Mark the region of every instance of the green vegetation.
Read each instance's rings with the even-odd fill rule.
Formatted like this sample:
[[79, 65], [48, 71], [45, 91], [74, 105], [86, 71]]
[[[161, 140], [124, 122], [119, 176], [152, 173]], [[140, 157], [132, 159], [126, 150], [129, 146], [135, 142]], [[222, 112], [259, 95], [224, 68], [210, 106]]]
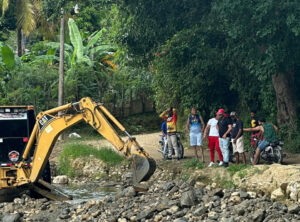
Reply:
[[200, 162], [195, 158], [191, 158], [193, 159], [186, 160], [183, 164], [183, 165], [185, 168], [194, 169], [201, 169], [205, 168], [205, 165], [201, 162]]
[[[119, 117], [123, 117], [135, 108], [134, 104], [137, 100], [144, 114], [147, 110], [147, 102], [153, 103], [158, 113], [170, 106], [177, 107], [179, 114], [178, 125], [180, 130], [184, 129], [185, 122], [191, 106], [197, 106], [206, 121], [215, 114], [217, 109], [222, 107], [228, 112], [234, 110], [238, 112], [246, 127], [250, 126], [250, 110], [255, 109], [259, 117], [264, 117], [280, 126], [279, 138], [285, 140], [285, 148], [295, 152], [300, 152], [299, 124], [300, 96], [300, 67], [298, 63], [300, 59], [300, 3], [296, 1], [272, 0], [267, 1], [251, 1], [237, 0], [233, 2], [226, 0], [181, 1], [167, 0], [133, 0], [129, 1], [95, 0], [78, 1], [48, 0], [27, 0], [18, 4], [14, 1], [1, 0], [0, 41], [0, 104], [33, 104], [38, 111], [47, 109], [57, 106], [58, 89], [59, 23], [61, 14], [59, 9], [64, 8], [65, 24], [65, 102], [74, 102], [85, 96], [89, 96], [108, 105], [110, 110]], [[134, 119], [138, 124], [127, 123], [134, 133], [144, 133], [144, 122]], [[79, 13], [75, 13], [73, 9], [76, 3], [79, 7]]]
[[241, 164], [237, 165], [233, 164], [235, 165], [231, 165], [227, 168], [226, 169], [230, 174], [232, 176], [238, 172], [240, 177], [241, 174], [241, 176], [245, 175], [243, 174], [247, 172], [244, 170], [251, 168], [251, 165], [247, 165]]
[[108, 148], [97, 149], [91, 146], [82, 144], [66, 144], [62, 152], [59, 157], [59, 167], [58, 169], [60, 174], [64, 174], [70, 177], [79, 176], [83, 173], [82, 172], [81, 169], [78, 169], [71, 165], [75, 158], [83, 157], [87, 157], [85, 158], [93, 157], [102, 160], [109, 167], [121, 164], [124, 159], [124, 158], [114, 151], [112, 149]]
[[219, 187], [225, 188], [226, 189], [230, 189], [235, 187], [235, 186], [232, 180], [224, 177], [219, 176], [221, 175], [216, 175], [215, 181]]

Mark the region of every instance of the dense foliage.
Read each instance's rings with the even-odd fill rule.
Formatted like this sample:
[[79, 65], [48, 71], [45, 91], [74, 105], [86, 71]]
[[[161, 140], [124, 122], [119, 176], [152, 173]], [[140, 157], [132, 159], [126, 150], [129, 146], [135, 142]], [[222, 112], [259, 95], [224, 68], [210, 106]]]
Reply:
[[[65, 13], [66, 27], [69, 20], [69, 28], [65, 32], [65, 69], [66, 73], [65, 94], [65, 101], [73, 101], [85, 96], [90, 96], [95, 99], [121, 107], [123, 115], [125, 105], [137, 99], [143, 102], [149, 99], [154, 99], [158, 113], [168, 106], [177, 106], [183, 116], [192, 105], [198, 107], [206, 120], [222, 107], [228, 111], [237, 110], [244, 121], [249, 120], [249, 110], [256, 110], [258, 114], [279, 125], [281, 129], [280, 136], [294, 142], [293, 148], [298, 149], [300, 139], [298, 135], [300, 99], [299, 97], [300, 71], [298, 63], [300, 59], [300, 5], [299, 1], [269, 0], [264, 1], [194, 0], [184, 1], [162, 0], [92, 0], [83, 1], [25, 0], [23, 6], [22, 21], [32, 21], [34, 15], [34, 21], [28, 30], [18, 22], [20, 16], [15, 10], [22, 10], [21, 5], [15, 5], [14, 1], [3, 0], [2, 9], [0, 39], [1, 43], [0, 64], [0, 83], [1, 103], [34, 103], [40, 110], [55, 106], [57, 100], [59, 21], [62, 7]], [[17, 30], [23, 27], [25, 36], [21, 39], [25, 49], [22, 56], [13, 53], [19, 46], [20, 37]], [[77, 3], [79, 8], [79, 14], [74, 13], [74, 8]]]

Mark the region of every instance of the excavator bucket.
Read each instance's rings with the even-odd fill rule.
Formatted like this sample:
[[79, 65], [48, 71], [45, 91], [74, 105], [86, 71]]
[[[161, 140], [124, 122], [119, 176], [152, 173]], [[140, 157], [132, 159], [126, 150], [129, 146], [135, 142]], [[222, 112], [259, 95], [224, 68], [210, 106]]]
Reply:
[[156, 169], [156, 162], [151, 158], [147, 158], [139, 155], [133, 154], [132, 158], [132, 162], [133, 180], [133, 184], [137, 184], [141, 182], [142, 181], [146, 181], [152, 176]]

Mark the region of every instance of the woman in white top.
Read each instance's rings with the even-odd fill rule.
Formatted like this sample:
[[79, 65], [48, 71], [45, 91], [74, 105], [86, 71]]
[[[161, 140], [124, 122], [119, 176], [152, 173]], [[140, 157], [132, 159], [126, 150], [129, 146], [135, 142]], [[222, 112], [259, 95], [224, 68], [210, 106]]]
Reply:
[[214, 158], [215, 150], [216, 148], [219, 157], [219, 161], [220, 161], [219, 165], [222, 165], [223, 163], [223, 158], [222, 153], [219, 146], [219, 133], [216, 127], [218, 122], [218, 115], [215, 116], [217, 117], [212, 118], [209, 120], [205, 129], [203, 139], [206, 139], [208, 131], [209, 131], [208, 144], [210, 151], [211, 163], [210, 161], [209, 167], [213, 166], [215, 164], [214, 162]]

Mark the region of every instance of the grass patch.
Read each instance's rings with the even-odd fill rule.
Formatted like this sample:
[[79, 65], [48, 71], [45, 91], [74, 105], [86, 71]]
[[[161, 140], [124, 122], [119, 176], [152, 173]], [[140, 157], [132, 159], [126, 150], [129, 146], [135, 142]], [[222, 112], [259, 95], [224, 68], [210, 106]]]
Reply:
[[190, 174], [187, 172], [182, 172], [180, 176], [180, 177], [183, 181], [187, 181], [190, 177]]
[[192, 158], [194, 159], [186, 160], [183, 164], [185, 168], [197, 169], [201, 169], [205, 168], [205, 165], [201, 162], [199, 162], [196, 158]]
[[227, 179], [223, 177], [220, 177], [220, 175], [217, 175], [216, 178], [216, 180], [215, 180], [219, 187], [220, 186], [221, 188], [230, 189], [235, 187], [235, 186], [232, 180]]
[[243, 171], [246, 169], [252, 167], [249, 165], [240, 164], [238, 165], [232, 165], [225, 169], [229, 172], [229, 174], [232, 176], [238, 172], [240, 172], [238, 173], [242, 175], [240, 176], [246, 175], [246, 171]]
[[62, 154], [61, 152], [61, 156], [63, 156], [70, 157], [74, 159], [79, 157], [83, 157], [92, 156], [103, 161], [104, 162], [108, 164], [115, 165], [120, 164], [124, 159], [124, 157], [123, 157], [111, 149], [109, 148], [105, 148], [97, 149], [89, 145], [81, 144], [67, 144], [64, 148]]
[[73, 169], [72, 164], [71, 164], [74, 159], [81, 157], [94, 157], [101, 160], [109, 166], [114, 166], [120, 164], [124, 159], [124, 157], [123, 157], [114, 151], [112, 149], [108, 148], [97, 149], [89, 145], [81, 144], [66, 144], [62, 152], [59, 157], [59, 165], [58, 170], [60, 174], [64, 174], [70, 177], [80, 176], [83, 172], [79, 169]]

